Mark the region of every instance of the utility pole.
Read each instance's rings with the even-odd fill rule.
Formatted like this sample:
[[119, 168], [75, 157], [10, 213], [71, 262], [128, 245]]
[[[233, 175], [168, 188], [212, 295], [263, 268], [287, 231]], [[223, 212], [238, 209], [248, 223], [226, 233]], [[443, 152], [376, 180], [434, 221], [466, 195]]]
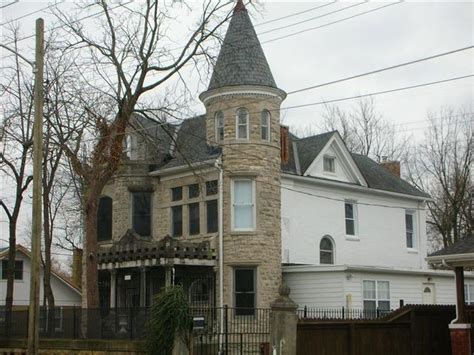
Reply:
[[31, 266], [30, 295], [28, 326], [28, 355], [37, 355], [39, 348], [39, 304], [40, 282], [40, 254], [42, 227], [42, 192], [41, 179], [43, 148], [43, 103], [44, 99], [43, 86], [44, 52], [44, 21], [41, 17], [36, 20], [36, 39], [35, 62], [34, 70], [35, 76], [34, 99], [34, 106], [35, 116], [33, 137], [33, 194], [32, 217]]

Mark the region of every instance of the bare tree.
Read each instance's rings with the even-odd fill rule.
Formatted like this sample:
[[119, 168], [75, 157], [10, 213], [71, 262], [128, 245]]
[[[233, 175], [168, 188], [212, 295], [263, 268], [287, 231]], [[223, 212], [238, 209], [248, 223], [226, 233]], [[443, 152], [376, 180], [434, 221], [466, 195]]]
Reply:
[[336, 105], [326, 105], [322, 114], [323, 121], [318, 127], [320, 131], [332, 131], [336, 130], [340, 133], [348, 148], [352, 152], [365, 155], [379, 161], [384, 157], [388, 159], [398, 160], [403, 157], [407, 141], [407, 138], [398, 133], [394, 125], [385, 120], [382, 114], [377, 112], [375, 102], [372, 97], [361, 98], [350, 110], [344, 110]]
[[421, 189], [429, 193], [434, 200], [428, 203], [430, 234], [433, 243], [448, 246], [466, 236], [471, 236], [473, 231], [472, 201], [473, 197], [472, 172], [473, 152], [473, 136], [472, 123], [474, 115], [461, 110], [457, 111], [451, 108], [443, 108], [435, 115], [429, 113], [430, 127], [426, 132], [424, 141], [408, 155], [408, 175], [411, 182]]
[[[11, 65], [0, 83], [1, 103], [4, 117], [2, 131], [3, 150], [0, 154], [0, 170], [13, 186], [13, 196], [0, 196], [0, 205], [8, 219], [9, 229], [9, 246], [7, 276], [7, 286], [5, 304], [6, 311], [5, 324], [6, 334], [8, 334], [11, 324], [11, 316], [13, 301], [17, 226], [24, 197], [32, 178], [29, 166], [31, 156], [33, 129], [33, 91], [31, 70], [29, 66], [25, 68], [21, 63], [19, 57], [15, 54]], [[12, 29], [13, 47], [17, 52], [18, 29]]]
[[[83, 275], [83, 307], [95, 308], [99, 306], [96, 251], [97, 247], [96, 230], [98, 199], [104, 186], [117, 170], [122, 154], [125, 131], [132, 115], [140, 104], [140, 100], [152, 91], [159, 88], [164, 89], [170, 80], [176, 78], [181, 79], [180, 72], [187, 63], [193, 64], [200, 57], [205, 57], [209, 54], [205, 43], [216, 37], [221, 26], [227, 21], [231, 14], [226, 8], [232, 6], [227, 2], [207, 1], [203, 4], [199, 20], [178, 51], [171, 49], [167, 28], [175, 20], [172, 15], [172, 6], [164, 3], [148, 0], [138, 9], [123, 6], [119, 11], [112, 10], [106, 1], [98, 1], [95, 6], [100, 8], [101, 12], [99, 19], [100, 30], [86, 31], [85, 26], [75, 18], [57, 10], [56, 15], [67, 32], [63, 43], [65, 51], [77, 56], [77, 78], [83, 77], [88, 95], [87, 99], [82, 98], [74, 110], [84, 119], [82, 127], [75, 126], [73, 135], [68, 135], [72, 128], [67, 123], [53, 126], [75, 173], [81, 178], [84, 184], [83, 199], [83, 210], [85, 222], [84, 254], [85, 268]], [[85, 142], [86, 142], [87, 159], [81, 159], [78, 154]], [[85, 68], [91, 69], [92, 75], [84, 75]], [[101, 84], [94, 83], [94, 79], [100, 79]], [[77, 112], [77, 106], [81, 108], [81, 112]]]

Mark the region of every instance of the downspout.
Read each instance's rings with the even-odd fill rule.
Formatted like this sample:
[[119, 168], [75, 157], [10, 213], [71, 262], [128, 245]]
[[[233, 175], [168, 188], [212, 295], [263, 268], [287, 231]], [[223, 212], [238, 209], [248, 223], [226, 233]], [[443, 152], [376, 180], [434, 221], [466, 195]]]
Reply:
[[[458, 322], [459, 316], [459, 311], [457, 303], [457, 298], [456, 301], [456, 308], [455, 306], [456, 314], [456, 318], [451, 321], [450, 324], [456, 324]], [[442, 265], [448, 268], [450, 268], [449, 264], [447, 263], [445, 259], [442, 259], [441, 261]], [[455, 286], [457, 283], [457, 276], [455, 272]]]
[[223, 290], [224, 274], [223, 268], [224, 266], [223, 259], [224, 255], [223, 242], [223, 174], [222, 163], [220, 159], [216, 161], [215, 166], [219, 170], [218, 183], [218, 230], [219, 248], [218, 252], [219, 264], [219, 306], [221, 310], [220, 321], [220, 330], [224, 329], [224, 314], [223, 316], [224, 300], [223, 301], [224, 294]]

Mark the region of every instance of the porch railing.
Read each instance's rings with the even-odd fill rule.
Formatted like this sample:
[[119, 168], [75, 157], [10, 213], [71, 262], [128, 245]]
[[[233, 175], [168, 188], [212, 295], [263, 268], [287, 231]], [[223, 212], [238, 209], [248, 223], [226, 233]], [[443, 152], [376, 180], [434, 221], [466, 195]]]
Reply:
[[383, 310], [378, 308], [374, 309], [369, 309], [349, 308], [345, 307], [329, 308], [313, 308], [305, 306], [305, 307], [297, 309], [299, 319], [324, 320], [343, 320], [354, 319], [367, 320], [378, 319], [382, 318], [386, 316], [394, 310]]

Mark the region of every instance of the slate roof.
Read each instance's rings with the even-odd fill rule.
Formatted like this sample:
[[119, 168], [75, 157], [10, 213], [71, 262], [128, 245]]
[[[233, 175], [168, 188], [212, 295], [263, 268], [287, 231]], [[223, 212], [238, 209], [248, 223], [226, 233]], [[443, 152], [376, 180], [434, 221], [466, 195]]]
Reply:
[[277, 87], [262, 48], [247, 11], [244, 5], [239, 1], [235, 8], [214, 68], [208, 89], [209, 90], [215, 89], [227, 86], [246, 85], [253, 85], [266, 86], [275, 88]]
[[458, 241], [450, 246], [444, 248], [429, 255], [428, 257], [440, 256], [449, 255], [456, 255], [463, 254], [474, 253], [474, 236], [469, 236], [471, 237], [466, 237]]

